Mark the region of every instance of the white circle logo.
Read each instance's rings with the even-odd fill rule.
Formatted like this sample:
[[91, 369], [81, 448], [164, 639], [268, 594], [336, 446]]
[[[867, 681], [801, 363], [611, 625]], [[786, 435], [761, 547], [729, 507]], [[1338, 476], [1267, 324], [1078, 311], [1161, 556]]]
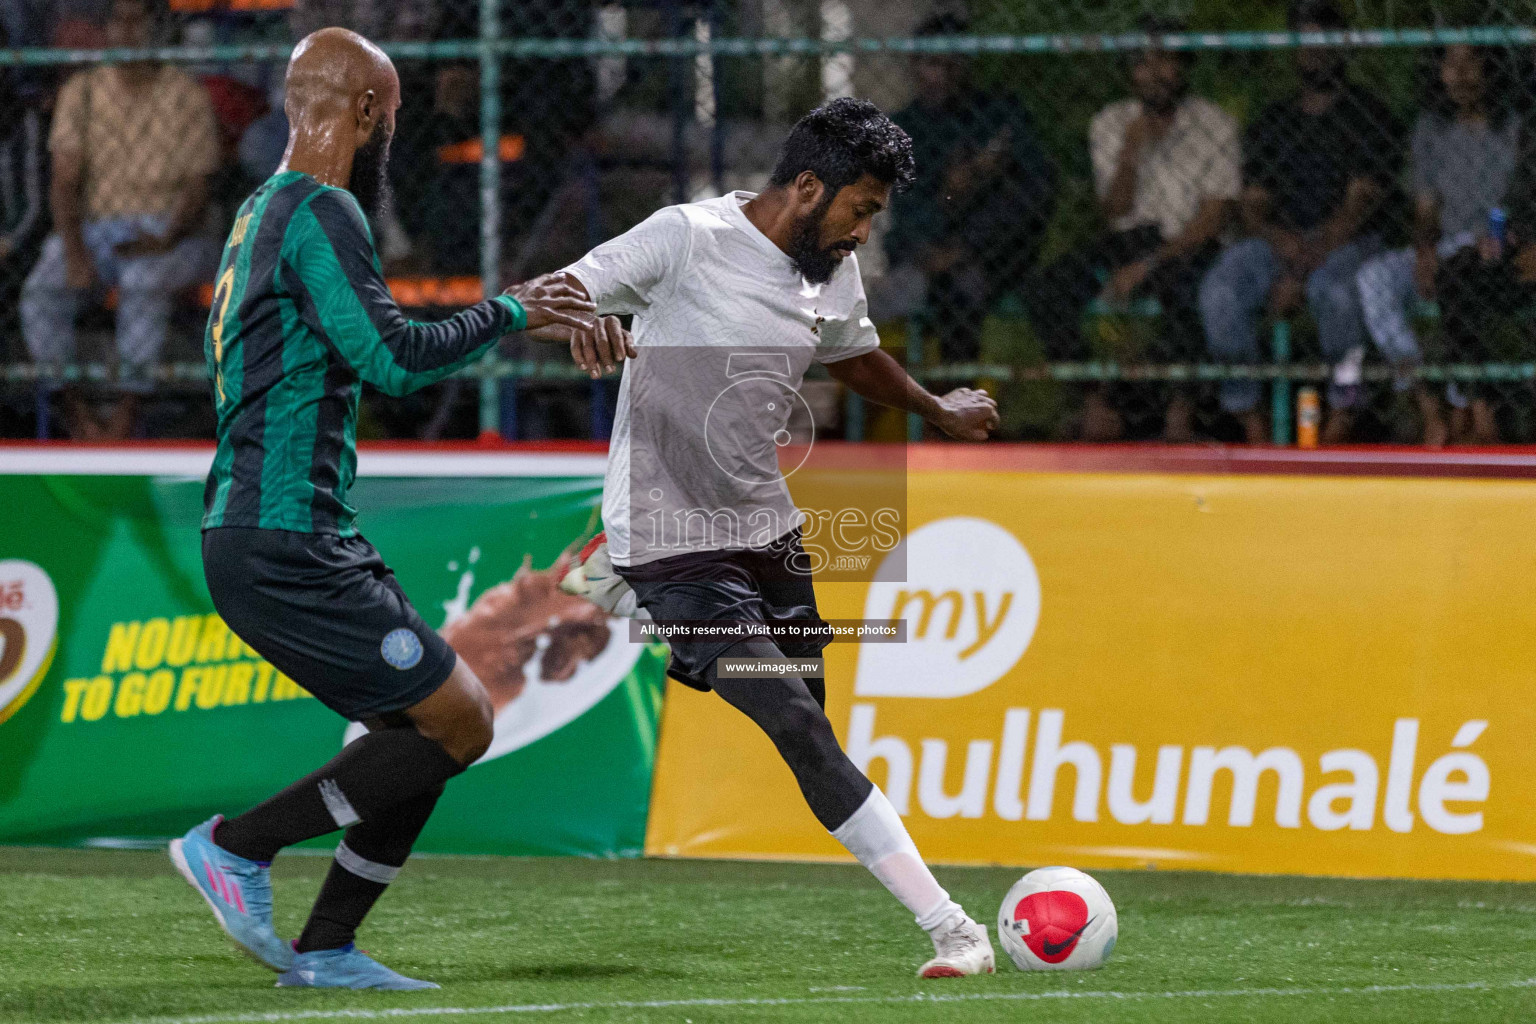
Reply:
[[[715, 466], [732, 479], [751, 486], [774, 484], [794, 474], [807, 463], [814, 441], [814, 416], [805, 398], [786, 381], [768, 376], [752, 376], [729, 385], [718, 394], [705, 414], [705, 445]], [[802, 423], [811, 425], [798, 438], [787, 428], [797, 409]], [[782, 451], [792, 445], [796, 447], [787, 454]]]
[[0, 560], [0, 723], [20, 709], [37, 689], [51, 664], [56, 648], [59, 600], [49, 575], [35, 563], [21, 560]]
[[1040, 616], [1041, 592], [1037, 571], [1027, 551], [1009, 531], [987, 520], [970, 517], [952, 517], [931, 522], [912, 531], [886, 558], [887, 565], [905, 553], [907, 582], [890, 582], [883, 563], [869, 589], [863, 616], [871, 620], [906, 619], [906, 643], [863, 643], [860, 648], [856, 684], [857, 696], [950, 698], [968, 695], [991, 685], [1014, 667], [1032, 640]]
[[415, 667], [421, 661], [424, 649], [420, 638], [409, 628], [402, 627], [394, 630], [385, 636], [381, 645], [381, 655], [388, 664], [399, 670], [407, 670]]

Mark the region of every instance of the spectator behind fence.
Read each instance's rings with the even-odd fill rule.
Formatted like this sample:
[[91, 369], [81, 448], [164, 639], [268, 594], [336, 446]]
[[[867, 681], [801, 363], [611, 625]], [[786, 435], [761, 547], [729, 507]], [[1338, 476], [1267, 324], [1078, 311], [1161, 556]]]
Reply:
[[[292, 39], [299, 40], [319, 29], [330, 26], [344, 27], [377, 41], [425, 40], [431, 38], [446, 15], [442, 8], [448, 5], [436, 0], [294, 0], [289, 12], [288, 25]], [[478, 8], [478, 4], [465, 3], [461, 6]]]
[[[44, 226], [44, 124], [39, 87], [12, 68], [0, 68], [0, 363], [10, 356], [10, 339], [15, 336], [15, 313], [23, 267], [30, 262]], [[0, 18], [0, 49], [10, 45], [10, 27]]]
[[[76, 355], [74, 319], [82, 296], [112, 285], [118, 290], [116, 335], [122, 396], [103, 425], [75, 391], [66, 393], [65, 413], [71, 435], [82, 439], [120, 439], [131, 433], [138, 397], [152, 389], [151, 372], [165, 340], [173, 294], [212, 274], [218, 255], [218, 242], [194, 234], [202, 225], [209, 177], [219, 157], [219, 141], [207, 95], [195, 81], [179, 70], [150, 60], [92, 68], [72, 75], [60, 92], [49, 141], [53, 170], [50, 196], [55, 228], [25, 284], [21, 305], [24, 338], [33, 359], [54, 373]], [[153, 12], [150, 0], [113, 0], [107, 24], [109, 46], [141, 47], [151, 44]]]
[[[1145, 18], [1140, 28], [1154, 38], [1154, 45], [1136, 56], [1129, 68], [1133, 97], [1113, 103], [1094, 116], [1089, 129], [1089, 147], [1100, 211], [1111, 230], [1043, 268], [1038, 289], [1032, 289], [1032, 311], [1050, 358], [1062, 361], [1090, 357], [1081, 329], [1082, 309], [1099, 293], [1116, 304], [1136, 296], [1153, 296], [1161, 303], [1164, 316], [1156, 357], [1182, 361], [1198, 360], [1203, 353], [1197, 301], [1200, 280], [1218, 252], [1220, 234], [1242, 185], [1237, 121], [1209, 100], [1189, 95], [1187, 75], [1189, 55], [1157, 46], [1161, 35], [1185, 30], [1181, 24]], [[1086, 397], [1082, 435], [1085, 440], [1114, 440], [1122, 435], [1122, 417], [1103, 391], [1091, 390]], [[1161, 429], [1166, 441], [1191, 440], [1193, 405], [1186, 396], [1177, 393], [1167, 406]]]
[[[1249, 364], [1261, 361], [1258, 318], [1267, 301], [1275, 315], [1291, 314], [1304, 299], [1316, 319], [1323, 356], [1336, 365], [1323, 437], [1330, 444], [1346, 438], [1359, 395], [1358, 368], [1363, 351], [1364, 328], [1356, 277], [1363, 261], [1381, 249], [1381, 222], [1399, 160], [1400, 130], [1380, 99], [1348, 81], [1344, 53], [1333, 47], [1310, 45], [1295, 53], [1300, 92], [1263, 110], [1250, 128], [1245, 146], [1245, 184], [1239, 208], [1248, 237], [1226, 249], [1200, 285], [1200, 307], [1210, 353], [1219, 360]], [[1261, 387], [1257, 381], [1226, 381], [1221, 390], [1222, 407], [1240, 418], [1249, 443], [1267, 441], [1267, 427], [1258, 409]], [[1290, 11], [1291, 30], [1305, 32], [1342, 30], [1346, 24], [1329, 0], [1304, 0]]]
[[[1435, 298], [1442, 267], [1464, 268], [1480, 240], [1487, 238], [1490, 210], [1503, 204], [1517, 160], [1519, 123], [1509, 110], [1509, 84], [1503, 81], [1495, 52], [1457, 44], [1446, 49], [1436, 65], [1428, 107], [1419, 117], [1412, 138], [1410, 167], [1414, 199], [1414, 245], [1374, 257], [1361, 268], [1358, 279], [1367, 328], [1375, 344], [1396, 369], [1398, 390], [1413, 389], [1422, 416], [1425, 444], [1439, 447], [1452, 437], [1438, 398], [1413, 375], [1421, 360], [1421, 348], [1409, 320], [1409, 305], [1415, 294], [1426, 300]], [[1496, 440], [1491, 407], [1479, 391], [1473, 394], [1475, 430], [1462, 423], [1456, 439]], [[1453, 359], [1481, 358], [1484, 352], [1479, 333], [1462, 330], [1465, 314], [1459, 307], [1453, 317]], [[1488, 294], [1482, 298], [1497, 309], [1501, 296]], [[1460, 281], [1449, 285], [1458, 298], [1464, 289]], [[1452, 389], [1453, 403], [1465, 406], [1458, 391]], [[1480, 277], [1474, 265], [1471, 276]]]
[[398, 166], [410, 169], [394, 183], [402, 224], [426, 257], [433, 273], [478, 275], [480, 268], [480, 151], [481, 136], [478, 69], [473, 63], [452, 61], [435, 66], [430, 90], [423, 90], [432, 106], [417, 113], [417, 130], [403, 135], [395, 144], [399, 151]]
[[[1484, 233], [1474, 246], [1463, 248], [1443, 261], [1436, 282], [1443, 334], [1450, 357], [1459, 362], [1478, 363], [1528, 358], [1505, 347], [1529, 336], [1526, 331], [1511, 328], [1510, 317], [1536, 303], [1536, 111], [1528, 111], [1518, 119], [1519, 134], [1514, 169], [1505, 200], [1507, 215], [1506, 241], [1502, 243]], [[1462, 443], [1497, 444], [1502, 438], [1496, 412], [1497, 387], [1489, 384], [1453, 384], [1448, 390], [1453, 406], [1449, 423], [1451, 440]]]
[[[1033, 263], [1054, 204], [1055, 172], [1043, 150], [1029, 111], [1010, 93], [984, 90], [970, 84], [968, 59], [951, 54], [925, 54], [914, 58], [917, 98], [892, 118], [912, 137], [918, 175], [912, 187], [892, 200], [893, 223], [884, 243], [892, 269], [871, 295], [872, 315], [882, 320], [912, 314], [924, 303], [934, 311], [943, 360], [951, 362], [975, 360], [979, 354], [980, 326], [989, 307], [1000, 295], [1019, 283]], [[965, 34], [968, 24], [953, 15], [939, 15], [918, 28], [920, 36]]]

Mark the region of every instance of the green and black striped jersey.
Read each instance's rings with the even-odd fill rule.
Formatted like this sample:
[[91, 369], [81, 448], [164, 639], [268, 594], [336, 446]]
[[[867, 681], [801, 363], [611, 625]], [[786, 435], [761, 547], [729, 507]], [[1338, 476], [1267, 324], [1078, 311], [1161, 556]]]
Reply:
[[205, 355], [214, 389], [218, 446], [205, 491], [203, 527], [251, 527], [352, 536], [356, 512], [346, 501], [356, 470], [355, 435], [360, 382], [366, 381], [389, 395], [403, 395], [440, 380], [476, 359], [505, 334], [525, 327], [525, 312], [515, 299], [499, 295], [435, 324], [408, 321], [393, 300], [383, 277], [367, 220], [350, 192], [321, 184], [308, 175], [290, 171], [276, 174], [242, 204], [222, 258], [205, 339]]

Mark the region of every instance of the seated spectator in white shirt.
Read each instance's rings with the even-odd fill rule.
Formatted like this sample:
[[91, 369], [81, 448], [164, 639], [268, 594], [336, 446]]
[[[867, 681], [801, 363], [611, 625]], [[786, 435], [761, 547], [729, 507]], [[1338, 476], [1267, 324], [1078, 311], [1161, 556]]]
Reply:
[[[1213, 102], [1190, 94], [1187, 73], [1189, 54], [1160, 46], [1160, 37], [1184, 29], [1174, 22], [1147, 17], [1140, 25], [1154, 44], [1135, 56], [1128, 70], [1133, 96], [1106, 106], [1090, 123], [1089, 146], [1100, 212], [1109, 230], [1044, 268], [1030, 295], [1031, 312], [1052, 360], [1077, 360], [1091, 356], [1080, 329], [1084, 307], [1099, 294], [1116, 304], [1135, 297], [1153, 297], [1162, 305], [1163, 317], [1152, 359], [1181, 361], [1199, 358], [1203, 348], [1197, 301], [1199, 281], [1216, 254], [1230, 205], [1241, 187], [1239, 131], [1236, 121]], [[1082, 435], [1085, 440], [1113, 440], [1124, 434], [1123, 403], [1096, 389], [1086, 397]], [[1174, 441], [1191, 439], [1193, 406], [1185, 395], [1173, 394], [1161, 416], [1161, 436]], [[1156, 421], [1132, 426], [1137, 434], [1157, 429]]]

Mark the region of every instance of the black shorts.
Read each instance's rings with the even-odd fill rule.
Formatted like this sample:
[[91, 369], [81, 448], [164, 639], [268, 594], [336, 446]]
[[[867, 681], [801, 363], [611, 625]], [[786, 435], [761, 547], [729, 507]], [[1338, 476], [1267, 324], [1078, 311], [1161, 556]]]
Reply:
[[[614, 566], [615, 571], [634, 589], [638, 604], [657, 621], [714, 620], [769, 622], [797, 621], [815, 625], [821, 622], [806, 558], [797, 531], [767, 547], [681, 554], [630, 567]], [[739, 641], [727, 639], [704, 641], [672, 641], [670, 676], [698, 690], [711, 690], [706, 679], [713, 662]], [[775, 641], [782, 654], [791, 658], [818, 657], [828, 641], [819, 638], [797, 642]]]
[[457, 660], [453, 649], [421, 619], [377, 551], [363, 538], [251, 528], [222, 527], [204, 531], [202, 545], [205, 575], [215, 608], [231, 629], [260, 655], [334, 711], [353, 721], [408, 708], [435, 692], [449, 676]]

